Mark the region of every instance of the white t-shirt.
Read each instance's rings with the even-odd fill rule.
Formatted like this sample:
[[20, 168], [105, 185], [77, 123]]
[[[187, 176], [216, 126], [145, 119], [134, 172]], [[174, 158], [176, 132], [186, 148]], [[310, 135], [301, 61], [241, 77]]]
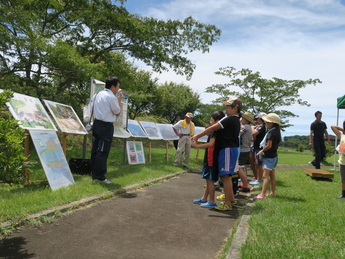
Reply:
[[186, 128], [182, 128], [182, 121], [184, 120], [182, 120], [178, 121], [174, 126], [173, 124], [173, 128], [175, 128], [176, 129], [178, 133], [183, 134], [190, 134], [190, 123], [188, 124], [187, 122], [187, 126]]

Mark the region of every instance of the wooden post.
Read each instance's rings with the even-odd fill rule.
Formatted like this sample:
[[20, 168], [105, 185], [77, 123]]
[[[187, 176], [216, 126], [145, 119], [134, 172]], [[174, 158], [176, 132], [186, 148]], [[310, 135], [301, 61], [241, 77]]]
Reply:
[[[25, 130], [26, 137], [25, 140], [24, 145], [24, 149], [26, 160], [27, 163], [29, 161], [30, 149], [30, 135], [28, 130]], [[27, 169], [26, 168], [24, 172], [25, 178], [25, 185], [28, 185], [30, 181], [30, 177]]]
[[200, 149], [198, 147], [196, 157], [196, 161], [198, 164], [199, 156], [199, 151]]
[[150, 138], [148, 144], [149, 142], [149, 148], [148, 157], [148, 161], [151, 162], [152, 161], [151, 158], [151, 140]]
[[165, 142], [166, 148], [165, 161], [168, 161], [168, 141]]
[[68, 134], [64, 132], [63, 131], [61, 139], [62, 147], [63, 151], [66, 157], [66, 139]]

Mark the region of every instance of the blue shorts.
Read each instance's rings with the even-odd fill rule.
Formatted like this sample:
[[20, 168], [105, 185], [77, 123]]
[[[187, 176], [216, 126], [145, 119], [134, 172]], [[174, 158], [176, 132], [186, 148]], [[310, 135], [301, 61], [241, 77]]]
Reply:
[[266, 169], [271, 170], [275, 169], [276, 165], [277, 167], [278, 157], [272, 158], [267, 158], [263, 157], [262, 160], [263, 168]]
[[216, 167], [214, 166], [204, 166], [202, 171], [201, 178], [206, 179], [210, 179], [216, 181], [218, 181], [218, 172]]
[[226, 175], [230, 175], [231, 177], [234, 173], [234, 169], [235, 171], [236, 164], [239, 154], [239, 148], [235, 147], [230, 147], [228, 148], [227, 148], [220, 150], [218, 158], [219, 177]]

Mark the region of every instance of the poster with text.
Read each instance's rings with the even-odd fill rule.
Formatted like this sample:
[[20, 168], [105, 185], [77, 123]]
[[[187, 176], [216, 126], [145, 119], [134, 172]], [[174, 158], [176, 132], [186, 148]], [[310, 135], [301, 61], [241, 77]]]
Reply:
[[[197, 134], [203, 131], [204, 130], [206, 129], [203, 127], [196, 126], [195, 129], [195, 134]], [[198, 142], [207, 142], [207, 140], [208, 136], [206, 135], [198, 139]]]
[[155, 123], [151, 122], [140, 121], [140, 123], [142, 127], [146, 133], [149, 139], [156, 139], [158, 140], [163, 139], [160, 133], [157, 128]]
[[57, 135], [55, 131], [51, 130], [29, 130], [30, 134], [39, 157], [41, 163], [47, 178], [50, 186], [53, 190], [70, 185], [75, 183], [69, 167], [65, 156], [61, 146]]
[[164, 140], [178, 140], [179, 138], [175, 133], [173, 129], [173, 125], [171, 124], [160, 124], [156, 123], [157, 128], [159, 131], [161, 135]]
[[128, 127], [127, 127], [129, 132], [131, 133], [133, 137], [136, 137], [147, 138], [147, 136], [145, 132], [140, 125], [138, 121], [129, 119], [128, 122]]
[[47, 100], [43, 100], [48, 108], [53, 117], [57, 124], [61, 132], [64, 132], [74, 134], [83, 134], [83, 135], [87, 134], [87, 132], [84, 126], [81, 122], [74, 110], [73, 107], [66, 105]]
[[129, 164], [143, 164], [145, 163], [145, 159], [143, 146], [142, 142], [134, 141], [127, 141], [126, 144], [128, 160]]
[[19, 121], [20, 128], [28, 129], [55, 130], [57, 130], [53, 122], [44, 108], [41, 102], [38, 98], [16, 93], [14, 93], [13, 97], [6, 105], [8, 106], [11, 113], [14, 118]]

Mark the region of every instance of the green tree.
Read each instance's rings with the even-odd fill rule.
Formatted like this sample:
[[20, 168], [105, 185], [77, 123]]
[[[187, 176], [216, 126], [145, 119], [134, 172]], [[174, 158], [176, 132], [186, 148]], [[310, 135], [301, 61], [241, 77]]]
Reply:
[[169, 20], [165, 21], [131, 14], [121, 5], [126, 1], [106, 0], [85, 1], [81, 0], [24, 0], [0, 1], [0, 76], [6, 84], [1, 84], [1, 88], [10, 88], [17, 92], [27, 94], [41, 98], [48, 98], [54, 101], [59, 97], [63, 99], [65, 104], [73, 103], [76, 109], [77, 102], [85, 102], [90, 77], [104, 78], [104, 72], [121, 77], [120, 69], [104, 70], [110, 66], [104, 64], [116, 64], [114, 52], [122, 52], [135, 59], [140, 60], [152, 67], [153, 71], [159, 72], [170, 69], [181, 75], [191, 76], [196, 66], [186, 56], [189, 52], [196, 51], [207, 52], [210, 46], [219, 39], [221, 31], [214, 26], [200, 23], [190, 17], [182, 21], [176, 20]]
[[222, 104], [218, 105], [216, 104], [201, 104], [195, 113], [195, 117], [194, 117], [193, 121], [196, 125], [205, 127], [205, 126], [209, 125], [210, 119], [211, 116], [213, 112], [220, 110], [224, 111], [225, 110], [225, 106]]
[[1, 127], [0, 136], [0, 182], [11, 184], [17, 184], [25, 182], [24, 170], [27, 170], [29, 173], [30, 163], [26, 162], [26, 158], [24, 154], [24, 146], [23, 144], [25, 136], [25, 130], [19, 127], [17, 121], [13, 118], [5, 104], [7, 102], [13, 97], [13, 93], [9, 91], [4, 91], [0, 93], [0, 129]]
[[[322, 82], [318, 79], [300, 80], [285, 80], [274, 77], [271, 79], [266, 79], [262, 78], [259, 72], [254, 73], [248, 69], [243, 69], [239, 71], [232, 67], [220, 68], [216, 73], [218, 75], [229, 77], [229, 83], [225, 84], [216, 84], [206, 88], [206, 92], [215, 93], [221, 96], [216, 102], [226, 99], [230, 96], [236, 96], [242, 99], [244, 106], [243, 110], [255, 113], [261, 111], [268, 113], [273, 112], [277, 113], [282, 119], [289, 117], [298, 117], [298, 115], [288, 110], [278, 109], [282, 107], [287, 107], [296, 104], [303, 106], [310, 106], [310, 104], [300, 98], [299, 90], [309, 85], [314, 85]], [[292, 126], [287, 119], [284, 123], [284, 127]], [[232, 90], [236, 87], [240, 88], [241, 91]]]
[[198, 108], [200, 104], [200, 95], [194, 92], [190, 87], [183, 84], [176, 84], [172, 82], [168, 83], [167, 82], [157, 88], [155, 106], [152, 113], [157, 116], [167, 119], [170, 123], [174, 123], [176, 116], [183, 118], [188, 111], [194, 113]]

